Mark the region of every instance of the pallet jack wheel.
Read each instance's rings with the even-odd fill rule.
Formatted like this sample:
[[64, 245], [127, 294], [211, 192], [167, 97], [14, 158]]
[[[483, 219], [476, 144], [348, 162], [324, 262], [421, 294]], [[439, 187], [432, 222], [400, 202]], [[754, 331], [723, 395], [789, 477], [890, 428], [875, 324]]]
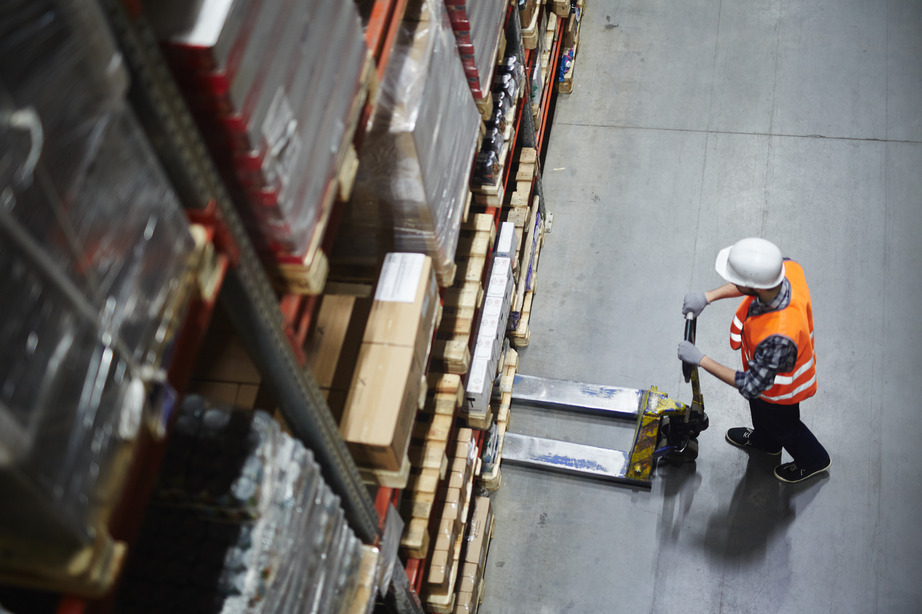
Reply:
[[693, 462], [697, 459], [699, 450], [698, 440], [694, 438], [690, 438], [685, 448], [681, 451], [676, 451], [666, 454], [661, 458], [661, 462], [671, 465], [681, 465], [686, 463]]

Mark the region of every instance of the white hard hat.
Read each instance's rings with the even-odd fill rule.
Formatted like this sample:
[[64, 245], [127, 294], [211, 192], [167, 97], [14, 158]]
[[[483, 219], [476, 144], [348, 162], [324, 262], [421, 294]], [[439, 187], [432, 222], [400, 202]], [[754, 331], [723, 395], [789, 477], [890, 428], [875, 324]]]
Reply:
[[759, 238], [747, 238], [719, 251], [715, 265], [716, 271], [726, 280], [739, 286], [757, 289], [768, 289], [773, 288], [780, 284], [784, 278], [783, 257], [778, 247], [769, 241]]

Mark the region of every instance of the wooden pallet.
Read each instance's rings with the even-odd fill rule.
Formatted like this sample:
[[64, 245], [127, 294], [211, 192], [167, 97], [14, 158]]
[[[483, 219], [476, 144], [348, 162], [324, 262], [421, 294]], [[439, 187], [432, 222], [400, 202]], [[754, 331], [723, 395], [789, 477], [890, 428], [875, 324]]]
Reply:
[[500, 462], [503, 448], [504, 436], [509, 424], [512, 390], [518, 366], [518, 354], [513, 348], [508, 348], [503, 358], [503, 368], [498, 391], [494, 391], [495, 405], [495, 419], [497, 431], [498, 445], [494, 464], [489, 469], [484, 468], [480, 477], [480, 483], [489, 490], [494, 491], [498, 489], [501, 483], [501, 467]]
[[[477, 611], [483, 598], [485, 565], [495, 530], [495, 516], [490, 508], [490, 499], [486, 497], [477, 497], [465, 540], [466, 546], [461, 556], [460, 567], [460, 577], [457, 583], [457, 589], [454, 613], [473, 613]], [[477, 548], [471, 548], [472, 544], [477, 544]]]
[[454, 609], [456, 581], [458, 577], [466, 527], [467, 527], [474, 480], [474, 467], [471, 450], [476, 449], [472, 431], [468, 429], [460, 429], [456, 439], [446, 491], [441, 509], [436, 508], [439, 513], [439, 521], [436, 536], [430, 547], [428, 564], [424, 578], [422, 594], [427, 611], [451, 613]]
[[376, 597], [377, 580], [380, 552], [378, 548], [367, 545], [362, 545], [361, 550], [362, 555], [356, 581], [350, 590], [346, 591], [344, 598], [344, 604], [341, 611], [345, 614], [363, 614], [367, 611], [369, 603], [373, 603]]
[[565, 94], [572, 93], [574, 76], [579, 44], [579, 33], [585, 9], [585, 0], [579, 0], [577, 12], [570, 15], [566, 22], [564, 29], [564, 39], [562, 42], [566, 50], [572, 49], [572, 60], [570, 66], [563, 76], [563, 80], [557, 81], [558, 92]]
[[540, 11], [537, 0], [528, 0], [525, 7], [520, 13], [523, 43], [525, 49], [532, 50], [536, 48], [538, 44], [538, 20]]
[[510, 336], [516, 347], [526, 347], [530, 339], [530, 315], [533, 299], [537, 286], [537, 274], [538, 260], [544, 236], [542, 227], [539, 231], [540, 233], [532, 262], [532, 277], [530, 289], [525, 289], [527, 274], [524, 264], [520, 273], [519, 286], [522, 293], [520, 299], [518, 294], [516, 300], [518, 319], [515, 330]]

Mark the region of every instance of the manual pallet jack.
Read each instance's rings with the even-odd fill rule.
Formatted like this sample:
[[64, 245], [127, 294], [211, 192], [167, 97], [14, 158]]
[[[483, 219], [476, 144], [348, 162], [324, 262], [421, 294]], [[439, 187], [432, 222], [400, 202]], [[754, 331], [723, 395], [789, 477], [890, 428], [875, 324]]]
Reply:
[[[597, 414], [621, 420], [635, 420], [636, 424], [632, 448], [628, 451], [614, 450], [581, 444], [506, 432], [501, 456], [503, 462], [568, 473], [638, 486], [651, 486], [656, 462], [679, 464], [695, 461], [698, 454], [698, 435], [709, 426], [700, 387], [697, 365], [683, 363], [683, 376], [692, 386], [692, 401], [689, 405], [670, 399], [654, 386], [647, 390], [630, 389], [521, 375], [515, 376], [512, 392], [512, 403], [568, 411]], [[685, 340], [695, 343], [696, 321], [690, 314], [685, 324]]]

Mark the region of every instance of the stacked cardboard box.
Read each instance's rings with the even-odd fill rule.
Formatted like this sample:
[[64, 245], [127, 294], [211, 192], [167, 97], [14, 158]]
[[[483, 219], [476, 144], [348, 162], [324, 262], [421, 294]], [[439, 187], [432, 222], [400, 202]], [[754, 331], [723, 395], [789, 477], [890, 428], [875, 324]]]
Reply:
[[441, 511], [429, 558], [429, 565], [425, 578], [423, 593], [428, 607], [435, 611], [451, 611], [455, 597], [455, 589], [458, 578], [464, 531], [468, 521], [474, 474], [476, 470], [477, 454], [476, 443], [471, 429], [461, 428], [458, 433], [447, 479], [447, 486], [441, 504]]
[[407, 450], [416, 412], [424, 404], [426, 384], [424, 375], [439, 307], [438, 289], [430, 257], [419, 254], [393, 253], [385, 258], [355, 367], [340, 426], [340, 430], [358, 464], [369, 469], [388, 472], [408, 472]]
[[498, 370], [498, 364], [502, 351], [513, 293], [513, 267], [515, 239], [515, 231], [513, 223], [503, 222], [499, 238], [492, 260], [480, 321], [478, 325], [474, 351], [466, 381], [463, 411], [469, 422], [473, 421], [483, 429], [488, 425], [489, 402], [492, 394], [493, 382]]
[[324, 294], [321, 300], [304, 347], [307, 365], [321, 390], [335, 419], [340, 421], [351, 383], [372, 301], [370, 297], [363, 298], [350, 295]]
[[488, 252], [495, 238], [496, 228], [493, 217], [488, 214], [475, 214], [461, 227], [457, 259], [458, 271], [452, 287], [446, 291], [445, 300], [446, 312], [451, 312], [444, 326], [440, 326], [433, 349], [433, 364], [442, 371], [462, 375], [468, 372], [471, 358], [470, 339], [476, 325], [475, 318], [483, 302], [483, 279]]
[[209, 148], [259, 248], [294, 257], [306, 257], [315, 247], [335, 190], [331, 189], [354, 130], [357, 98], [363, 90], [369, 55], [354, 2], [298, 2], [291, 0], [264, 3], [253, 0], [204, 0], [198, 3], [171, 0], [146, 6], [171, 66]]
[[477, 611], [483, 596], [483, 573], [495, 523], [495, 519], [489, 497], [475, 497], [471, 516], [469, 521], [462, 551], [454, 614], [473, 614]]
[[379, 101], [372, 126], [364, 141], [351, 201], [345, 211], [335, 250], [336, 258], [341, 263], [358, 267], [375, 265], [389, 251], [417, 252], [431, 255], [440, 285], [447, 288], [454, 276], [454, 259], [462, 214], [468, 201], [467, 185], [470, 166], [477, 143], [480, 115], [469, 92], [445, 9], [441, 1], [427, 0], [422, 8], [428, 19], [403, 22], [379, 90]]

